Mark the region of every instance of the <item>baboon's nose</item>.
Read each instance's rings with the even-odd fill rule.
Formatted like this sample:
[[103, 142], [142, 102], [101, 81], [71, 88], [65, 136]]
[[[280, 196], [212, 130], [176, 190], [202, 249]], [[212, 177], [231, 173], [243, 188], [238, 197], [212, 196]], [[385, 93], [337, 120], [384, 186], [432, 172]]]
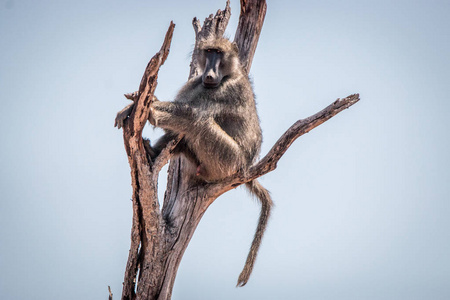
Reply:
[[203, 86], [207, 87], [208, 88], [212, 88], [217, 87], [220, 82], [221, 81], [217, 79], [219, 78], [212, 72], [206, 72], [208, 73], [204, 73], [202, 80]]

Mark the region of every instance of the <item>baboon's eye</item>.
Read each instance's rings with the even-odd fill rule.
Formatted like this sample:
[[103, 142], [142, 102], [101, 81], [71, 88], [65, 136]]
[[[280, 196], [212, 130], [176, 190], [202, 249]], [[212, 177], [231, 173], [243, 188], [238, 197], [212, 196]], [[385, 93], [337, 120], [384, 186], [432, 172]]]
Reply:
[[206, 49], [206, 52], [209, 53], [216, 52], [218, 54], [222, 53], [222, 51], [218, 49]]

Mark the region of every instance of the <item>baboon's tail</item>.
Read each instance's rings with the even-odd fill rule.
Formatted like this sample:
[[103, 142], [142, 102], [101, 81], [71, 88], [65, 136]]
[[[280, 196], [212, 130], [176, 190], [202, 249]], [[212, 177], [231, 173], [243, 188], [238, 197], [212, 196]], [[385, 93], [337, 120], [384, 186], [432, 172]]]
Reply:
[[261, 203], [262, 206], [258, 224], [245, 265], [238, 279], [237, 286], [242, 287], [247, 283], [252, 271], [256, 258], [261, 241], [267, 225], [273, 203], [268, 190], [266, 190], [256, 179], [247, 183], [246, 182], [246, 186], [252, 194], [256, 196]]

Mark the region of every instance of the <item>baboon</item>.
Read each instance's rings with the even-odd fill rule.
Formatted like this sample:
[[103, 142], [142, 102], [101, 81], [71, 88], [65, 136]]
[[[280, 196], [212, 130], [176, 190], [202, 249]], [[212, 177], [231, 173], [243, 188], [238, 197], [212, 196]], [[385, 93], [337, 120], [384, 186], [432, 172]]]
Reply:
[[[200, 40], [196, 53], [202, 74], [191, 79], [182, 87], [173, 102], [165, 102], [155, 99], [152, 104], [149, 120], [152, 125], [162, 128], [166, 132], [150, 150], [150, 155], [153, 160], [171, 140], [180, 134], [182, 138], [175, 148], [174, 153], [183, 155], [192, 164], [192, 171], [190, 175], [197, 180], [209, 182], [218, 181], [239, 171], [245, 172], [254, 162], [259, 153], [262, 140], [262, 135], [256, 108], [252, 86], [247, 73], [243, 68], [239, 60], [237, 45], [224, 38]], [[272, 201], [269, 193], [256, 179], [245, 184], [249, 191], [258, 198], [262, 206], [258, 224], [245, 265], [238, 279], [237, 286], [244, 286], [249, 279], [268, 220], [272, 205]], [[124, 117], [118, 115], [119, 129]]]

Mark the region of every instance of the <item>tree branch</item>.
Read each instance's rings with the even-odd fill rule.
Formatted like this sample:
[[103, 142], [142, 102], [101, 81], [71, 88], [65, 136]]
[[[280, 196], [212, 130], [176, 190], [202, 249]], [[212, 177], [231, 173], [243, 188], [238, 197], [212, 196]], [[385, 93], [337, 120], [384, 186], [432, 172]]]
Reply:
[[257, 163], [253, 166], [244, 174], [239, 172], [218, 183], [211, 184], [209, 192], [211, 193], [211, 197], [216, 197], [240, 185], [258, 178], [276, 169], [278, 162], [295, 140], [299, 137], [320, 125], [331, 118], [359, 101], [359, 94], [354, 94], [344, 98], [338, 99], [327, 107], [315, 114], [305, 119], [300, 120], [293, 124], [278, 140], [269, 152]]
[[113, 294], [112, 294], [110, 286], [108, 286], [108, 290], [109, 294], [108, 300], [113, 300]]
[[[168, 55], [172, 36], [175, 25], [171, 22], [161, 49], [149, 62], [146, 68], [137, 94], [128, 96], [136, 101], [132, 111], [130, 117], [123, 122], [123, 134], [125, 147], [128, 157], [129, 164], [131, 169], [131, 174], [133, 193], [132, 199], [133, 207], [133, 215], [130, 250], [124, 277], [122, 299], [135, 299], [135, 292], [136, 278], [139, 264], [147, 257], [154, 255], [153, 250], [158, 248], [161, 242], [160, 234], [162, 221], [157, 196], [156, 184], [151, 175], [151, 165], [146, 152], [142, 136], [142, 130], [148, 118], [150, 106], [157, 83], [157, 76], [159, 69], [166, 59]], [[147, 269], [143, 271], [141, 266], [140, 278], [145, 278], [149, 270]], [[149, 244], [153, 245], [154, 249], [148, 249]]]
[[157, 157], [154, 164], [153, 165], [153, 175], [156, 176], [155, 181], [159, 174], [159, 173], [163, 167], [167, 164], [172, 156], [172, 151], [174, 150], [178, 143], [183, 137], [183, 135], [179, 135], [177, 138], [168, 143], [168, 144], [161, 152]]
[[266, 0], [241, 0], [241, 11], [239, 21], [234, 40], [238, 46], [240, 53], [240, 60], [245, 70], [249, 72], [256, 49], [257, 45], [264, 21], [267, 8]]
[[155, 54], [149, 62], [142, 77], [138, 93], [139, 97], [134, 109], [130, 118], [134, 120], [134, 124], [133, 128], [137, 137], [144, 127], [149, 115], [151, 101], [157, 85], [157, 77], [159, 69], [164, 63], [167, 58], [169, 53], [171, 40], [173, 35], [175, 24], [171, 22], [162, 46], [159, 52]]
[[279, 160], [291, 145], [297, 138], [315, 128], [342, 111], [348, 108], [360, 100], [359, 94], [354, 94], [344, 98], [338, 99], [327, 107], [315, 114], [305, 119], [300, 120], [293, 124], [279, 139], [265, 157], [261, 159], [258, 163], [251, 168], [248, 173], [248, 179], [252, 180], [269, 172], [275, 169]]

